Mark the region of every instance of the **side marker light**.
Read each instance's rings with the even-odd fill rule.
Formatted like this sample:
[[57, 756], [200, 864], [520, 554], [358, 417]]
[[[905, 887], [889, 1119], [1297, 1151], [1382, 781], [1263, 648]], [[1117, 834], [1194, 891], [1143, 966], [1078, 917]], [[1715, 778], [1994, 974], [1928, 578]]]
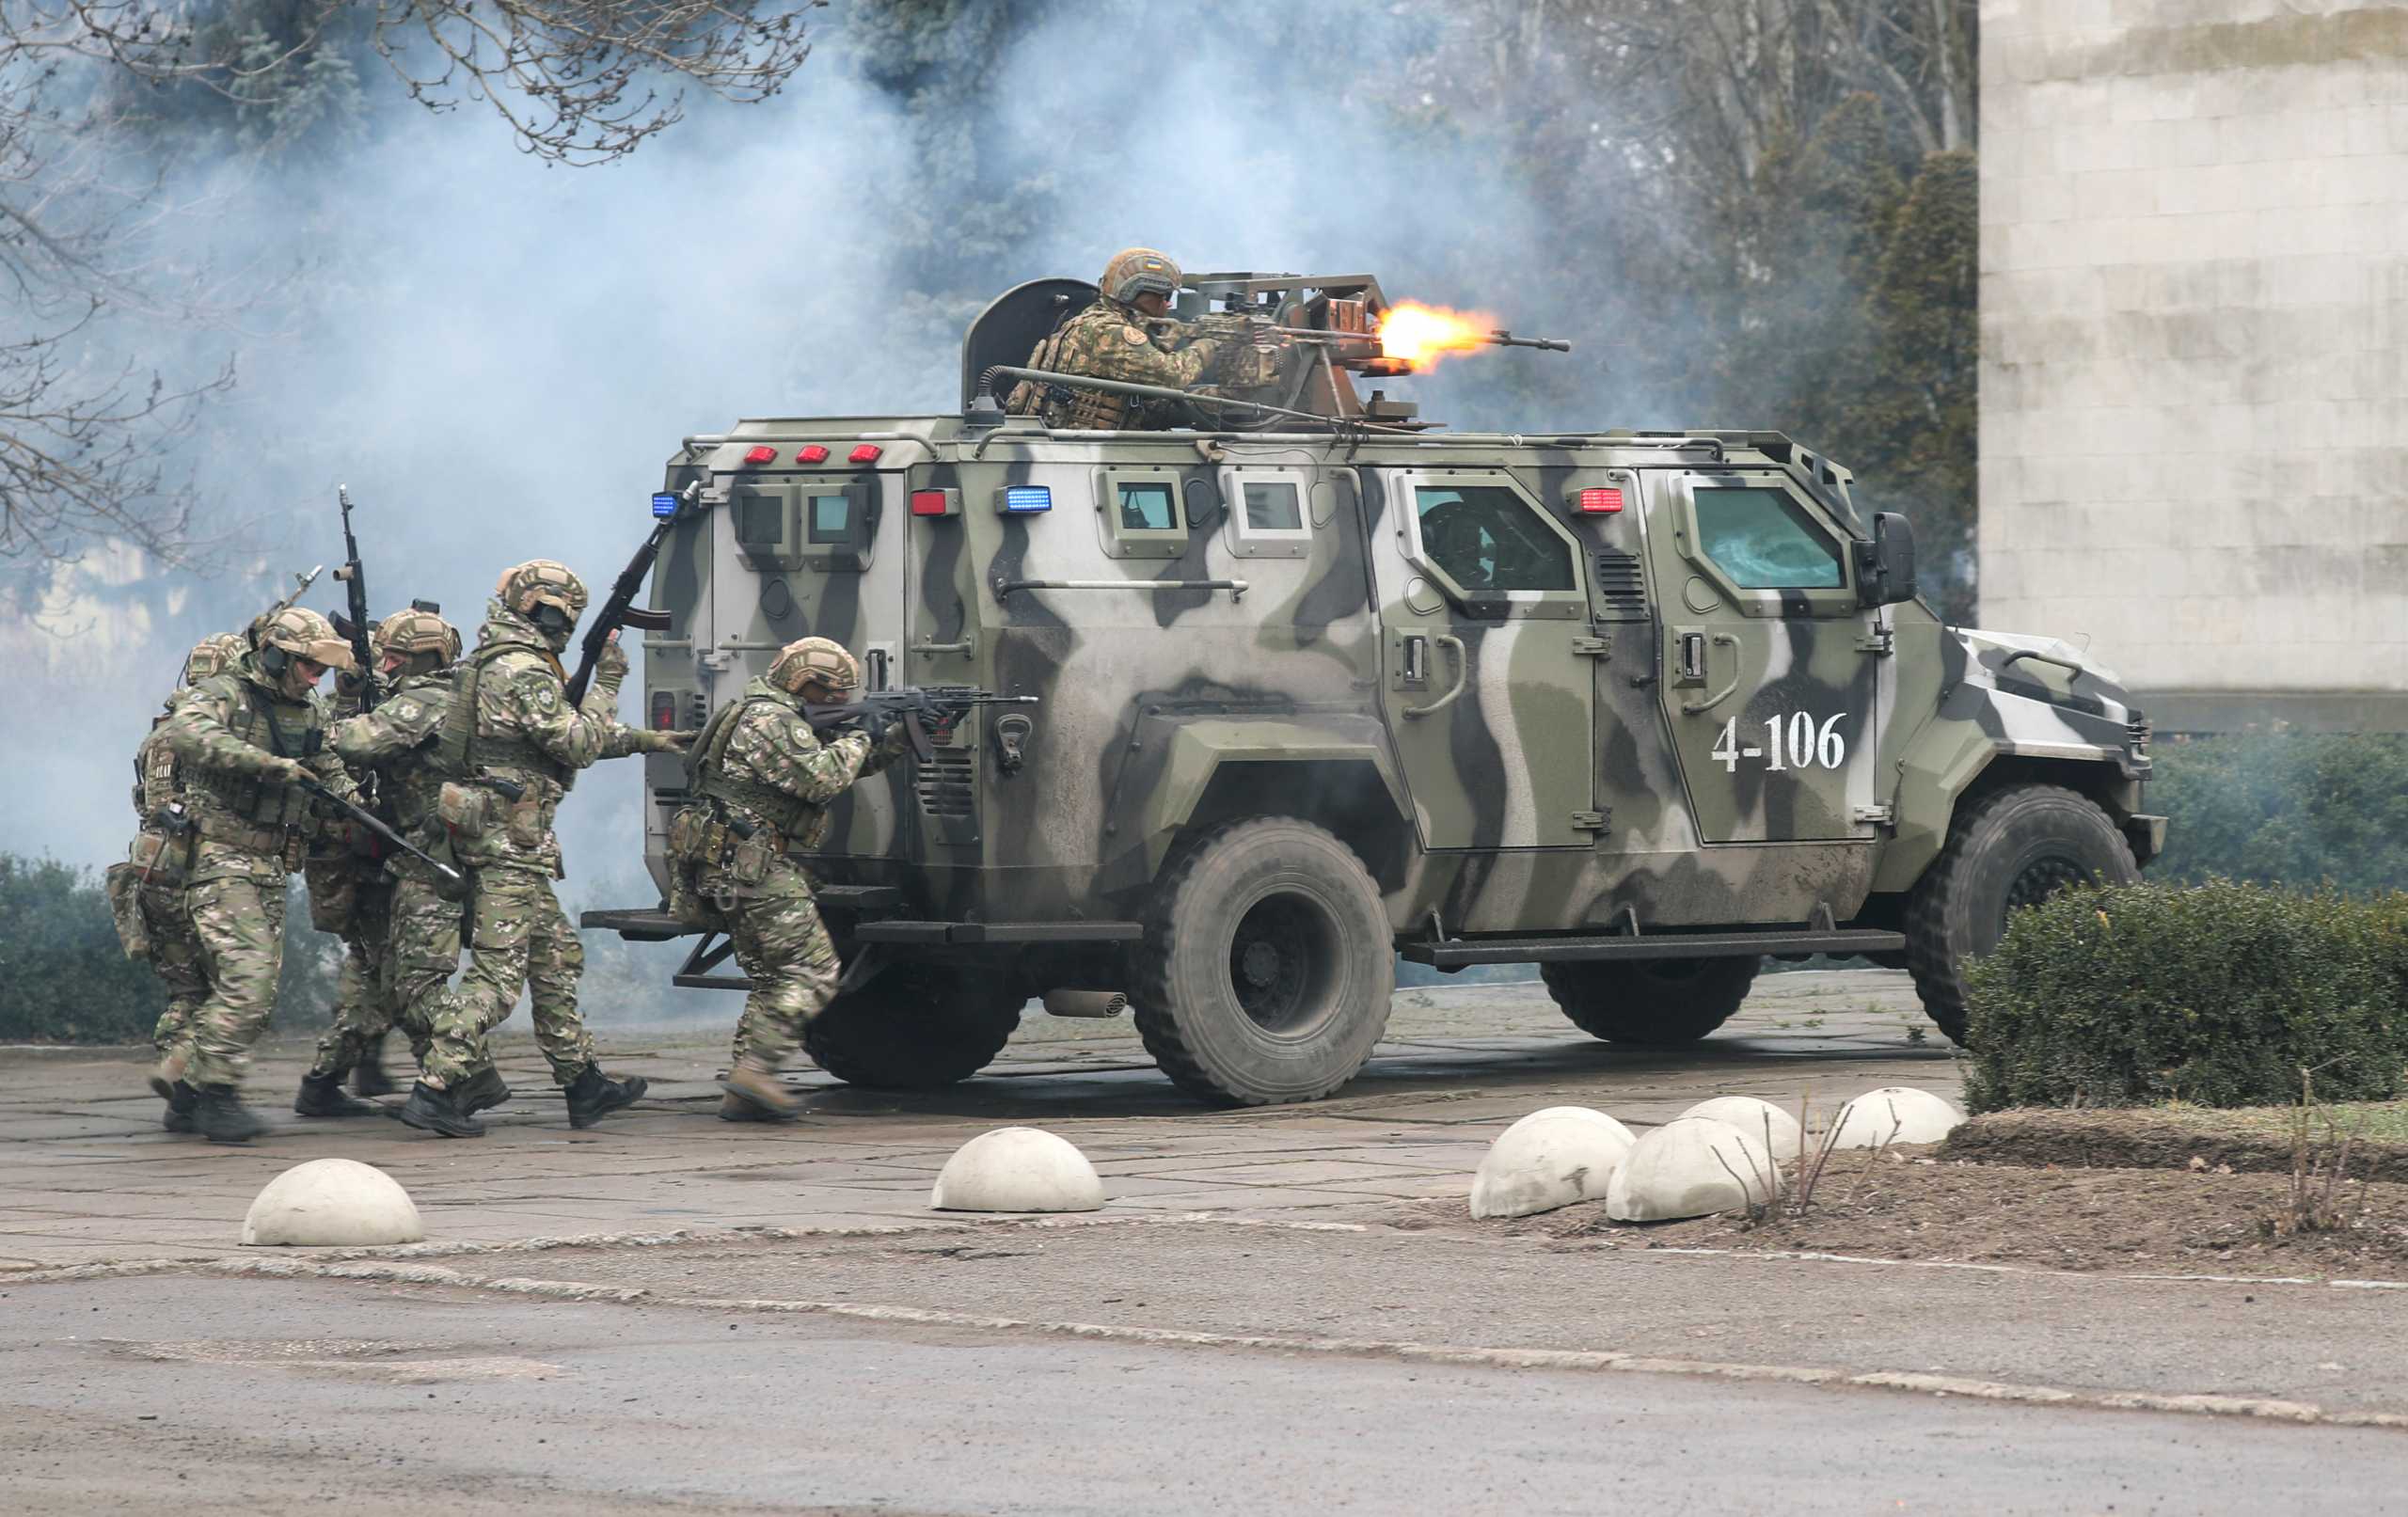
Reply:
[[1576, 496], [1576, 509], [1582, 514], [1613, 514], [1624, 510], [1624, 496], [1621, 488], [1607, 488], [1592, 487], [1580, 489]]
[[756, 445], [747, 450], [743, 458], [744, 464], [748, 466], [758, 466], [768, 464], [775, 460], [778, 450], [767, 445]]
[[874, 463], [881, 456], [882, 450], [877, 444], [863, 443], [855, 447], [848, 456], [849, 462], [855, 464], [867, 464]]

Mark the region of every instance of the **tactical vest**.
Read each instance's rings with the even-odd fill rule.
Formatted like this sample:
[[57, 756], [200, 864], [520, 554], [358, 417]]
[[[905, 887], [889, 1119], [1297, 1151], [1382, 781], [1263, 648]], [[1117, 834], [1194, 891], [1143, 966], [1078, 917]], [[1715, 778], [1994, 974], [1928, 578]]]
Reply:
[[574, 778], [575, 769], [518, 735], [486, 735], [479, 734], [477, 717], [481, 681], [486, 667], [505, 653], [523, 649], [551, 659], [550, 650], [538, 644], [515, 641], [494, 643], [478, 649], [458, 666], [452, 699], [434, 750], [432, 763], [437, 774], [450, 779], [466, 779], [477, 773], [481, 766], [528, 770], [548, 779], [565, 789]]
[[[1054, 382], [1022, 381], [1010, 394], [1007, 408], [1012, 414], [1039, 415], [1049, 426], [1093, 430], [1125, 430], [1134, 398], [1115, 392], [1075, 387]], [[1058, 372], [1060, 349], [1065, 336], [1079, 318], [1073, 316], [1038, 343], [1027, 367]]]
[[755, 693], [727, 704], [712, 717], [686, 760], [690, 793], [723, 805], [737, 806], [760, 816], [786, 839], [802, 836], [821, 807], [771, 784], [728, 775], [724, 765], [725, 751], [742, 714], [758, 703], [792, 712], [793, 706], [774, 696]]
[[[323, 747], [325, 732], [315, 705], [274, 700], [246, 679], [234, 675], [218, 676], [234, 687], [234, 708], [225, 725], [239, 740], [278, 756], [298, 760], [315, 756]], [[213, 794], [235, 817], [265, 830], [295, 827], [305, 820], [310, 801], [309, 794], [297, 787], [254, 776], [203, 768], [186, 781]]]

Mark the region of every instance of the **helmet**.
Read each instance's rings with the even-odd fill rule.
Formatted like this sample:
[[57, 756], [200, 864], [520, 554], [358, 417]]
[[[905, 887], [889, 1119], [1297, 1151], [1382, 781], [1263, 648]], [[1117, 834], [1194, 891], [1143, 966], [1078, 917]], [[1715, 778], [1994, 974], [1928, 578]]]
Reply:
[[768, 668], [768, 676], [773, 687], [791, 692], [815, 680], [838, 692], [851, 692], [861, 685], [860, 667], [851, 654], [836, 641], [823, 637], [806, 637], [784, 647]]
[[1175, 295], [1183, 277], [1180, 270], [1171, 259], [1150, 248], [1133, 247], [1119, 252], [1109, 261], [1098, 284], [1105, 297], [1122, 304], [1131, 304], [1142, 293], [1154, 292], [1168, 297]]
[[588, 593], [577, 574], [555, 561], [537, 560], [521, 563], [504, 571], [497, 583], [496, 595], [508, 609], [522, 616], [530, 615], [536, 604], [552, 604], [567, 614], [572, 624], [588, 605]]
[[435, 612], [413, 608], [386, 616], [377, 625], [372, 640], [372, 650], [380, 660], [390, 654], [410, 657], [430, 654], [436, 656], [444, 664], [458, 659], [462, 647], [461, 634]]
[[249, 644], [244, 634], [225, 633], [205, 639], [189, 653], [182, 672], [182, 682], [190, 685], [211, 677], [231, 667]]
[[258, 640], [263, 667], [272, 674], [281, 674], [281, 668], [268, 668], [271, 662], [280, 666], [286, 661], [281, 658], [270, 659], [271, 651], [339, 670], [350, 671], [356, 666], [351, 646], [338, 636], [328, 619], [317, 611], [302, 607], [289, 607], [273, 613], [258, 625]]

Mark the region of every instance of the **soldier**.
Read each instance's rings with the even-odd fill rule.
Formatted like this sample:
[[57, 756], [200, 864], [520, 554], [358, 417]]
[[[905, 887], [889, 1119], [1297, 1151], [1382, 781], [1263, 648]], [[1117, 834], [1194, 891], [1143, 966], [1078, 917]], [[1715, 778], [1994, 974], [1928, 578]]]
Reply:
[[827, 805], [858, 778], [883, 766], [901, 751], [899, 740], [875, 744], [870, 734], [856, 728], [823, 743], [805, 718], [803, 706], [848, 702], [860, 685], [859, 666], [848, 652], [832, 640], [811, 636], [786, 645], [768, 669], [706, 725], [688, 760], [690, 790], [704, 802], [681, 811], [673, 828], [673, 909], [728, 936], [738, 962], [754, 984], [738, 1024], [720, 1115], [730, 1121], [775, 1121], [799, 1115], [802, 1103], [776, 1079], [777, 1070], [800, 1044], [803, 1028], [835, 995], [841, 965], [816, 904], [809, 877], [786, 850], [816, 848], [827, 830]]
[[311, 798], [299, 782], [309, 780], [346, 798], [354, 789], [339, 760], [322, 749], [326, 711], [316, 686], [327, 670], [352, 667], [351, 652], [324, 616], [301, 607], [277, 610], [258, 627], [254, 647], [238, 656], [231, 667], [197, 684], [159, 730], [183, 778], [185, 803], [196, 829], [186, 903], [209, 992], [150, 1081], [173, 1107], [180, 1079], [198, 1093], [193, 1114], [199, 1131], [212, 1142], [243, 1144], [267, 1128], [238, 1098], [251, 1046], [270, 1021], [282, 960], [286, 879], [301, 863], [308, 833], [315, 830]]
[[581, 710], [568, 706], [559, 657], [587, 603], [587, 591], [573, 572], [551, 561], [532, 561], [503, 572], [473, 655], [462, 664], [435, 746], [434, 763], [443, 779], [436, 806], [459, 863], [474, 872], [469, 966], [457, 985], [414, 1003], [411, 1015], [423, 1013], [430, 1046], [402, 1120], [452, 1138], [481, 1135], [463, 1095], [492, 1068], [485, 1035], [507, 1018], [523, 988], [531, 990], [535, 1036], [565, 1098], [572, 1127], [584, 1128], [641, 1097], [647, 1083], [641, 1077], [616, 1082], [602, 1074], [575, 1003], [583, 948], [550, 890], [562, 868], [554, 815], [577, 771], [600, 759], [678, 749], [693, 735], [624, 727], [612, 714], [628, 662], [614, 641], [608, 645]]
[[[352, 1070], [360, 1095], [385, 1094], [392, 1088], [382, 1069], [380, 1049], [404, 1005], [391, 962], [396, 891], [407, 878], [411, 900], [436, 899], [437, 909], [420, 916], [440, 929], [413, 962], [439, 963], [431, 984], [437, 987], [458, 968], [458, 900], [443, 906], [434, 893], [435, 873], [404, 853], [381, 861], [347, 848], [310, 866], [314, 915], [323, 891], [335, 897], [345, 953], [334, 1019], [297, 1094], [293, 1110], [304, 1116], [351, 1116], [376, 1110], [342, 1095], [341, 1081]], [[351, 708], [329, 729], [328, 744], [356, 773], [377, 772], [380, 797], [398, 830], [422, 846], [441, 846], [440, 829], [434, 826], [436, 782], [422, 765], [406, 758], [431, 739], [450, 702], [449, 666], [462, 651], [460, 634], [433, 610], [415, 608], [383, 618], [371, 636], [383, 692], [367, 716], [356, 716], [356, 689], [337, 688]], [[415, 1052], [424, 1053], [423, 1028], [404, 1022]], [[431, 986], [413, 975], [410, 988], [422, 995]]]
[[[121, 918], [131, 910], [135, 940], [128, 942], [129, 953], [149, 962], [167, 990], [167, 1003], [154, 1029], [153, 1046], [166, 1060], [179, 1048], [209, 989], [199, 943], [185, 908], [184, 888], [194, 837], [179, 766], [160, 730], [193, 686], [228, 669], [248, 645], [243, 634], [228, 633], [203, 640], [187, 656], [177, 683], [135, 753], [133, 798], [140, 830], [127, 863], [111, 869], [112, 877], [121, 875], [126, 895], [118, 899], [118, 879], [112, 879], [112, 898]], [[168, 1070], [169, 1092], [163, 1124], [169, 1132], [194, 1132], [198, 1095], [176, 1066]]]
[[[1180, 268], [1165, 256], [1148, 248], [1129, 248], [1113, 257], [1102, 273], [1098, 299], [1036, 345], [1027, 368], [1191, 390], [1214, 366], [1228, 340], [1207, 335], [1167, 351], [1149, 332], [1149, 323], [1164, 323], [1182, 277]], [[1014, 415], [1040, 415], [1048, 426], [1082, 430], [1117, 430], [1146, 424], [1150, 410], [1137, 398], [1110, 392], [1022, 381], [1010, 392], [1006, 407]]]

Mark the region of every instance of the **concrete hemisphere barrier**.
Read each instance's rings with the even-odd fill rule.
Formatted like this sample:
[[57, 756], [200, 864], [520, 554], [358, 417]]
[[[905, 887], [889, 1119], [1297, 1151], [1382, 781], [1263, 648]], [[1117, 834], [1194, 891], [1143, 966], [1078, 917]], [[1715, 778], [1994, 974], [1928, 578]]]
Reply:
[[1007, 1127], [988, 1131], [965, 1143], [943, 1165], [930, 1195], [933, 1209], [1009, 1212], [1086, 1211], [1100, 1209], [1106, 1200], [1101, 1180], [1080, 1149], [1054, 1133], [1024, 1127]]
[[1701, 1101], [1680, 1114], [1681, 1118], [1695, 1117], [1722, 1121], [1764, 1142], [1768, 1136], [1770, 1151], [1777, 1161], [1787, 1161], [1798, 1158], [1803, 1148], [1803, 1133], [1797, 1116], [1772, 1103], [1754, 1097], [1727, 1096]]
[[380, 1169], [348, 1159], [332, 1158], [310, 1161], [290, 1168], [269, 1182], [255, 1199], [244, 1219], [240, 1240], [243, 1246], [367, 1246], [419, 1242], [425, 1237], [420, 1212], [403, 1186]]
[[1565, 1106], [1542, 1109], [1516, 1121], [1491, 1145], [1472, 1180], [1469, 1204], [1474, 1218], [1504, 1218], [1529, 1215], [1604, 1196], [1612, 1175], [1637, 1140], [1621, 1122], [1590, 1108]]
[[1649, 1222], [1705, 1216], [1772, 1200], [1780, 1192], [1779, 1167], [1760, 1137], [1709, 1117], [1683, 1117], [1643, 1134], [1613, 1174], [1607, 1194], [1607, 1215], [1616, 1221]]
[[1883, 1087], [1859, 1096], [1844, 1105], [1834, 1122], [1833, 1148], [1878, 1147], [1886, 1144], [1926, 1144], [1939, 1142], [1966, 1118], [1954, 1105], [1936, 1094], [1911, 1087]]

